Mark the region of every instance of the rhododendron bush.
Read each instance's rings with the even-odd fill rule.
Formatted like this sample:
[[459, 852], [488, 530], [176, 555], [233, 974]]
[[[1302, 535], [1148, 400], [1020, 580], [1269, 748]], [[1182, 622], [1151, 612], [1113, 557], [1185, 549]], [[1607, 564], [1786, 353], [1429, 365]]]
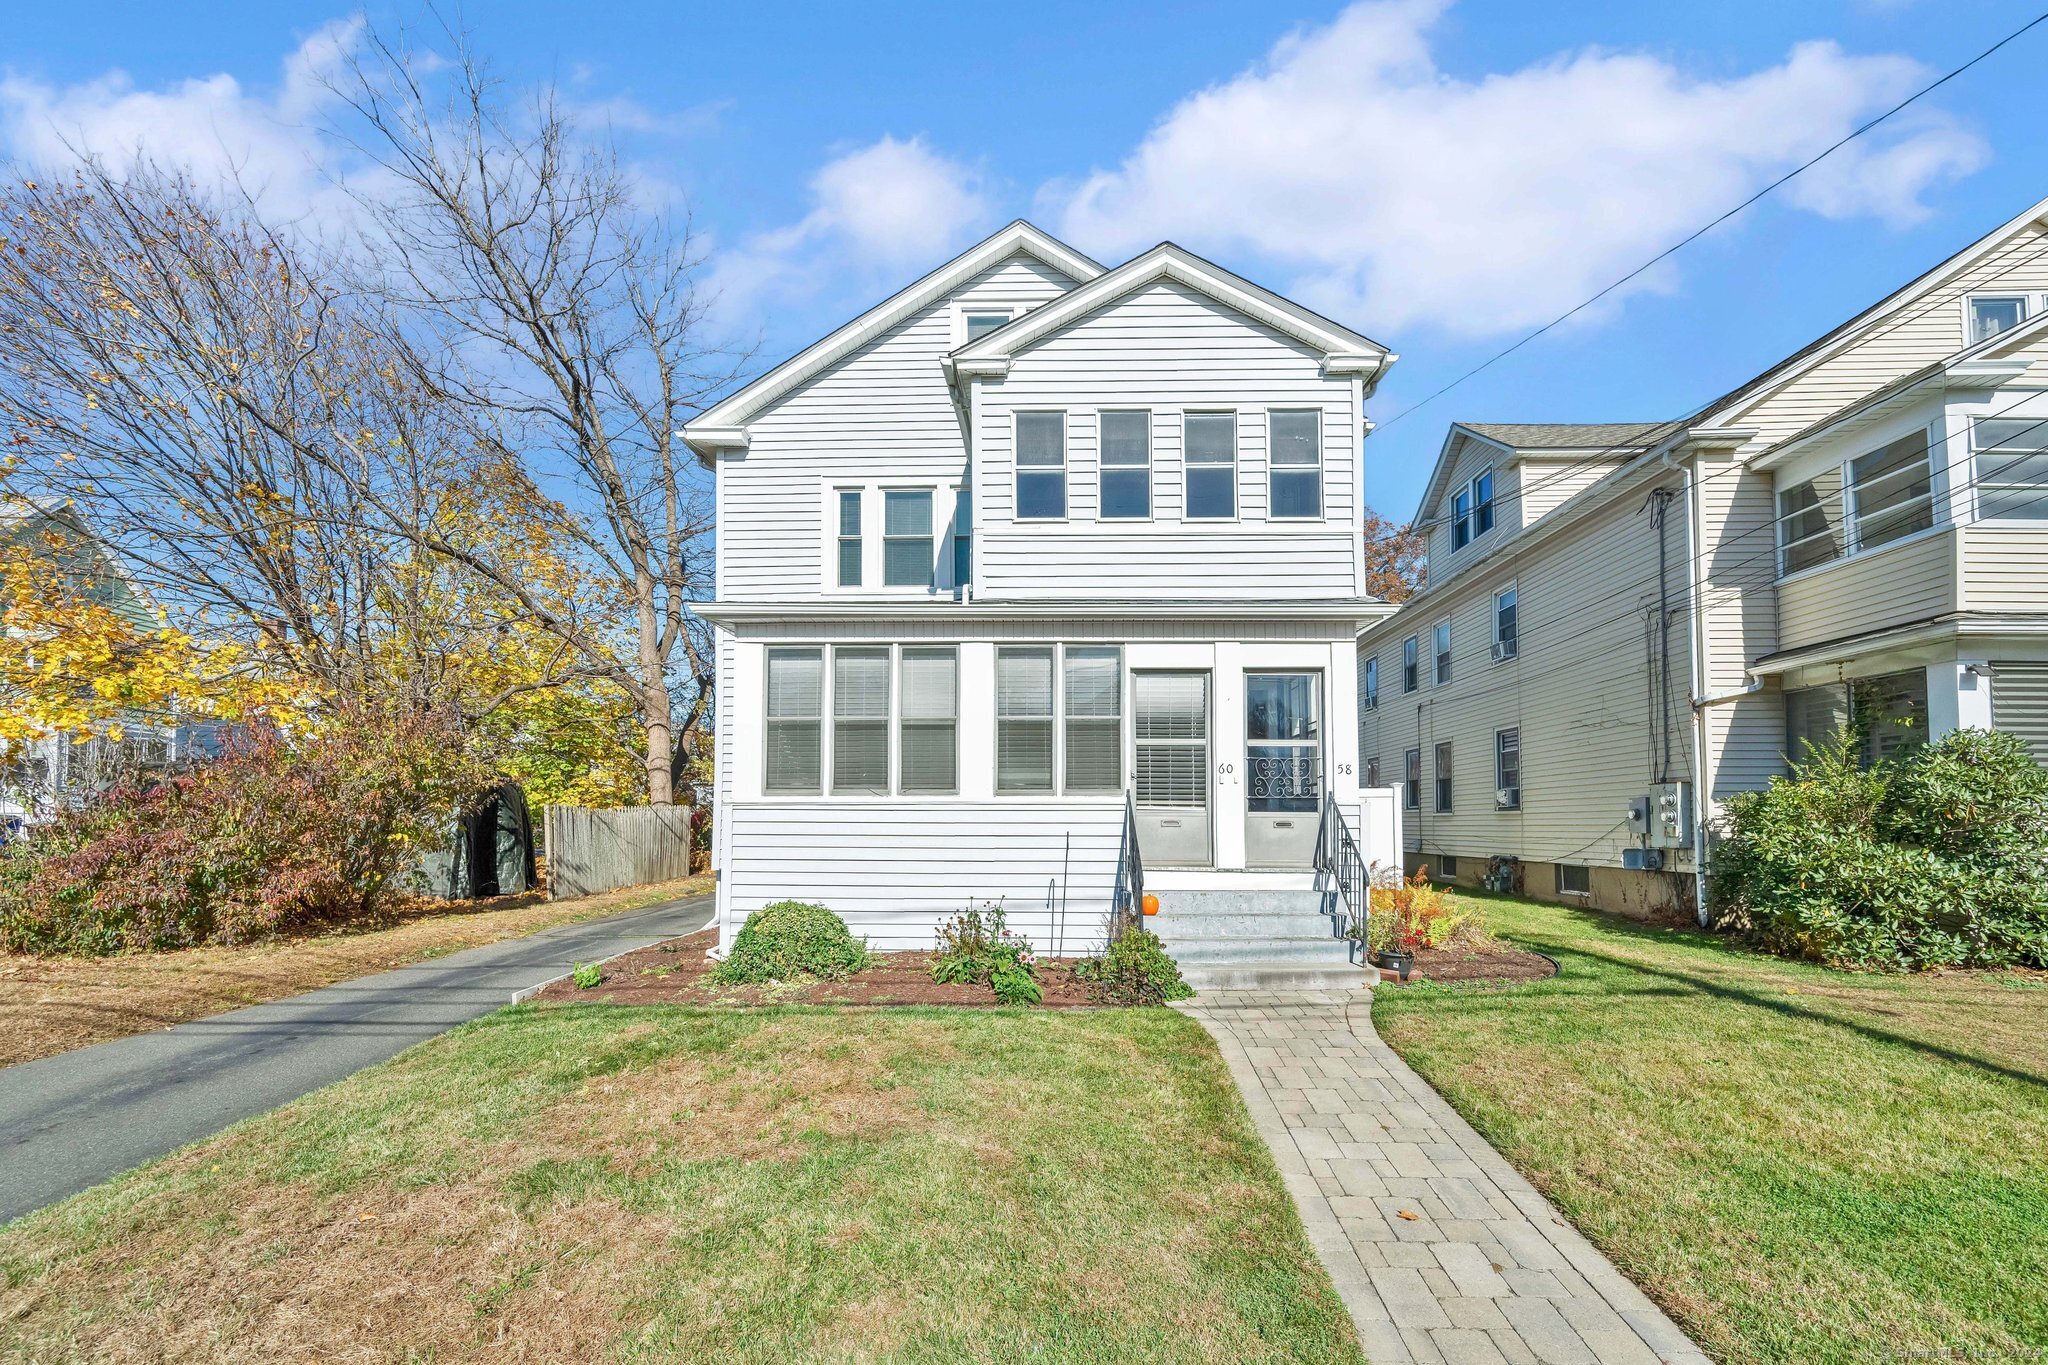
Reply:
[[72, 811], [0, 857], [0, 946], [19, 951], [101, 954], [247, 941], [373, 919], [381, 912], [417, 849], [443, 846], [455, 814], [489, 783], [489, 774], [468, 757], [451, 727], [428, 718], [348, 720], [315, 737], [288, 738], [271, 731], [239, 737], [223, 756], [187, 774], [118, 787], [83, 809]]

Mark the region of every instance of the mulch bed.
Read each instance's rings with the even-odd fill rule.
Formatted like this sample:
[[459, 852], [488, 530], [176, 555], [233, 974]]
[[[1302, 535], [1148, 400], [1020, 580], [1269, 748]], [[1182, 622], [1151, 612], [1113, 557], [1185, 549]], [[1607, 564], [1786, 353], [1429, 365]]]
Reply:
[[1391, 970], [1382, 969], [1380, 980], [1382, 986], [1398, 986], [1417, 982], [1511, 984], [1544, 979], [1556, 975], [1558, 969], [1550, 959], [1540, 954], [1502, 944], [1483, 950], [1457, 946], [1417, 951], [1409, 983], [1402, 983]]
[[[989, 986], [934, 983], [930, 975], [930, 953], [914, 951], [879, 953], [872, 967], [842, 980], [727, 986], [712, 981], [706, 951], [717, 943], [717, 930], [708, 929], [630, 953], [605, 963], [600, 986], [579, 990], [572, 981], [557, 982], [534, 997], [537, 1002], [605, 1002], [634, 1005], [657, 1004], [744, 1006], [793, 1004], [998, 1006], [998, 1002]], [[1045, 997], [1039, 1008], [1072, 1008], [1098, 1005], [1072, 971], [1075, 959], [1040, 959], [1038, 980]]]

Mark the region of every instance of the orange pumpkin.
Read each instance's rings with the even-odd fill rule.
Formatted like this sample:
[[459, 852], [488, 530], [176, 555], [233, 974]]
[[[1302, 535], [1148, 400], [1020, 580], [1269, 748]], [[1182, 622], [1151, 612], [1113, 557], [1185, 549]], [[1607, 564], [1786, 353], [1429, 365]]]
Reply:
[[1147, 892], [1143, 897], [1142, 902], [1143, 913], [1148, 916], [1155, 915], [1159, 912], [1159, 901], [1157, 895]]

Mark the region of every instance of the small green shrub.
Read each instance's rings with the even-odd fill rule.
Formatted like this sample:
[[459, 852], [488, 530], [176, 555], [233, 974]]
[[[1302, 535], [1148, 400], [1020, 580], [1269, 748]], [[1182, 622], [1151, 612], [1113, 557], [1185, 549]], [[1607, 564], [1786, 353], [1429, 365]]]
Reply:
[[1195, 992], [1182, 978], [1180, 970], [1155, 934], [1135, 924], [1116, 937], [1101, 957], [1079, 964], [1075, 969], [1094, 997], [1108, 1003], [1127, 1006], [1156, 1005], [1193, 996]]
[[1907, 970], [1941, 967], [2048, 966], [2048, 774], [2010, 734], [1962, 730], [1866, 770], [1850, 735], [1812, 749], [1790, 777], [1730, 801], [1731, 826], [1713, 861], [1720, 919], [1768, 950], [1849, 967]]
[[1029, 941], [1009, 928], [1001, 903], [986, 903], [964, 911], [940, 927], [930, 969], [934, 980], [943, 984], [988, 984], [1002, 1003], [1017, 1005], [1040, 1003], [1044, 994], [1036, 978], [1038, 959]]
[[864, 942], [855, 940], [843, 920], [821, 905], [784, 900], [751, 913], [735, 939], [728, 957], [711, 972], [712, 980], [725, 985], [756, 984], [809, 977], [830, 980], [848, 976], [867, 966], [869, 958]]
[[575, 963], [572, 968], [571, 979], [574, 986], [579, 989], [593, 989], [600, 985], [603, 979], [602, 970], [597, 963]]

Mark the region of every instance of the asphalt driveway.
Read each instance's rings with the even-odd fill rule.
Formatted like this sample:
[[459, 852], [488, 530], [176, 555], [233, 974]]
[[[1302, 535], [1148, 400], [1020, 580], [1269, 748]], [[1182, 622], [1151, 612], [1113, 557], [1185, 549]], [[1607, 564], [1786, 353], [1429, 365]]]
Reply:
[[610, 956], [695, 931], [711, 921], [713, 898], [700, 896], [555, 928], [181, 1025], [0, 1069], [0, 1221], [4, 1223], [318, 1088], [508, 1003], [514, 993], [563, 974], [575, 963]]

